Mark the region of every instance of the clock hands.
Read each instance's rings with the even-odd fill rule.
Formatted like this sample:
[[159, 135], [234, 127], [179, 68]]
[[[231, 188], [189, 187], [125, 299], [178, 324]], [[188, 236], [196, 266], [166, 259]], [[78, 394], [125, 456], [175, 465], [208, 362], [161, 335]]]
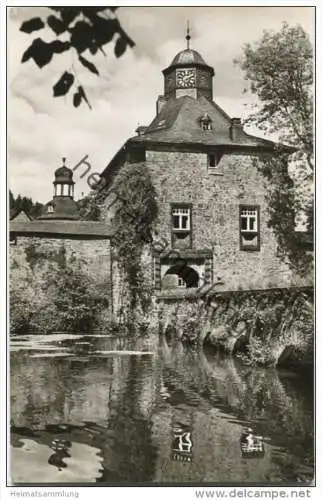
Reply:
[[189, 72], [183, 72], [178, 75], [178, 84], [184, 86], [191, 86], [195, 84], [195, 75]]

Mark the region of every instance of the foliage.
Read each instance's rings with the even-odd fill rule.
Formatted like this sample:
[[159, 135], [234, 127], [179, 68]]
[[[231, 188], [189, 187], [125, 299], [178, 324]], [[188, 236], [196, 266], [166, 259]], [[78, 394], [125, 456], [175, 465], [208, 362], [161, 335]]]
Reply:
[[276, 237], [278, 248], [278, 253], [282, 260], [286, 261], [291, 268], [301, 276], [307, 275], [311, 268], [312, 262], [312, 256], [299, 244], [298, 237], [295, 231], [295, 217], [296, 211], [300, 208], [297, 200], [293, 183], [288, 174], [288, 159], [286, 154], [280, 154], [273, 157], [264, 158], [260, 160], [255, 158], [254, 162], [259, 170], [267, 180], [266, 195], [269, 217], [268, 224], [273, 230]]
[[25, 282], [22, 282], [19, 280], [15, 281], [10, 281], [10, 292], [9, 296], [10, 310], [10, 331], [13, 333], [20, 333], [25, 334], [29, 330], [32, 313], [31, 305], [31, 289], [27, 286]]
[[[89, 61], [83, 54], [87, 51], [94, 56], [99, 50], [105, 55], [103, 47], [116, 37], [114, 51], [116, 57], [121, 57], [128, 47], [133, 47], [134, 43], [124, 31], [114, 13], [118, 7], [110, 7], [103, 6], [99, 7], [48, 7], [53, 13], [46, 18], [36, 17], [22, 23], [20, 30], [29, 34], [47, 27], [55, 34], [56, 39], [48, 43], [40, 38], [34, 39], [21, 58], [23, 63], [32, 59], [40, 69], [50, 63], [55, 55], [64, 53], [68, 51], [75, 51], [81, 65], [94, 74], [99, 75], [99, 71], [93, 62]], [[75, 69], [73, 65], [72, 70], [65, 71], [53, 86], [53, 93], [54, 97], [66, 95], [75, 84]], [[84, 100], [91, 109], [88, 98], [82, 85], [74, 86], [73, 105], [77, 108]], [[64, 40], [60, 39], [63, 34]]]
[[45, 255], [41, 254], [41, 258], [36, 257], [40, 253], [31, 248], [27, 263], [27, 272], [22, 273], [22, 263], [20, 263], [21, 271], [15, 270], [10, 279], [10, 328], [12, 333], [23, 333], [32, 332], [47, 333], [61, 331], [67, 332], [80, 331], [89, 331], [96, 326], [101, 311], [108, 306], [108, 302], [101, 290], [97, 290], [94, 280], [84, 273], [84, 263], [73, 256], [67, 260], [64, 249], [55, 253], [56, 257], [51, 254]]
[[244, 48], [243, 58], [237, 62], [245, 73], [245, 80], [250, 81], [250, 91], [257, 96], [259, 102], [256, 106], [255, 111], [248, 120], [264, 130], [270, 132], [278, 132], [282, 139], [295, 146], [300, 148], [305, 155], [309, 166], [313, 169], [312, 159], [313, 151], [313, 100], [312, 96], [313, 82], [313, 50], [308, 36], [301, 26], [290, 27], [285, 22], [280, 32], [265, 32], [261, 40], [253, 46], [247, 44]]
[[146, 283], [142, 263], [142, 254], [144, 246], [152, 242], [152, 234], [154, 223], [158, 213], [157, 209], [156, 194], [149, 172], [144, 163], [126, 163], [117, 177], [113, 189], [117, 194], [118, 204], [114, 217], [115, 232], [111, 241], [116, 249], [120, 268], [128, 287], [130, 297], [129, 306], [132, 311], [139, 302], [143, 310], [146, 311], [150, 303], [151, 292]]
[[257, 102], [253, 107], [253, 111], [247, 119], [246, 123], [255, 125], [266, 132], [278, 134], [279, 140], [283, 141], [296, 148], [296, 152], [291, 156], [300, 188], [303, 192], [302, 209], [309, 219], [308, 224], [310, 230], [313, 220], [312, 215], [313, 211], [312, 186], [314, 163], [313, 156], [314, 152], [313, 131], [313, 49], [308, 36], [301, 26], [291, 27], [286, 22], [278, 33], [265, 31], [263, 37], [255, 45], [245, 44], [243, 52], [243, 56], [236, 62], [244, 72], [244, 78], [250, 84], [246, 90], [257, 96]]
[[269, 342], [260, 338], [251, 337], [248, 342], [246, 355], [242, 353], [239, 353], [238, 356], [246, 365], [257, 366], [266, 366], [274, 364], [274, 358], [271, 346]]
[[43, 203], [35, 202], [29, 197], [23, 197], [19, 195], [15, 198], [10, 189], [9, 191], [9, 203], [10, 211], [14, 213], [18, 213], [21, 211], [23, 211], [32, 218], [36, 218], [41, 215], [43, 207]]
[[61, 272], [54, 274], [51, 284], [55, 289], [53, 300], [53, 304], [54, 308], [57, 312], [57, 319], [55, 323], [55, 330], [72, 331], [81, 331], [88, 332], [96, 325], [98, 316], [103, 307], [107, 305], [106, 299], [96, 292], [94, 282], [84, 272], [82, 268], [81, 263], [76, 261], [72, 265], [66, 266], [63, 273]]
[[88, 195], [81, 199], [77, 201], [77, 205], [81, 221], [82, 220], [86, 220], [99, 221], [101, 217], [101, 208], [102, 202], [101, 197], [99, 192], [92, 190]]
[[53, 249], [49, 252], [45, 252], [40, 249], [39, 250], [35, 244], [31, 244], [25, 247], [26, 260], [32, 271], [35, 267], [42, 260], [46, 260], [50, 259], [51, 262], [57, 262], [60, 267], [61, 268], [66, 266], [66, 254], [65, 247], [61, 246], [57, 251]]

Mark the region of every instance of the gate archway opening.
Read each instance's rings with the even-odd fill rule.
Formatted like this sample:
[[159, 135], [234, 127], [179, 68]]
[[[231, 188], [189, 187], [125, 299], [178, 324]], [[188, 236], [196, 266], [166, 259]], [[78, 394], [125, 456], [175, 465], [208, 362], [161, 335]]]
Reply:
[[170, 267], [165, 274], [165, 277], [173, 277], [172, 282], [176, 287], [181, 288], [198, 288], [200, 278], [198, 272], [190, 266], [183, 266], [179, 264]]

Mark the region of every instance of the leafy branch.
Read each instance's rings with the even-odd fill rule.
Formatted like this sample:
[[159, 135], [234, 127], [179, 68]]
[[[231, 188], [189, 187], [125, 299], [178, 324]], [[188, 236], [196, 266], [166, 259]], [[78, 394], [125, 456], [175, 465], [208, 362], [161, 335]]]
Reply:
[[311, 43], [307, 35], [301, 26], [290, 27], [286, 22], [278, 33], [265, 31], [263, 37], [255, 44], [245, 44], [241, 58], [235, 61], [244, 72], [244, 79], [249, 82], [249, 89], [251, 93], [256, 95], [258, 99], [258, 104], [255, 111], [248, 117], [247, 122], [256, 125], [269, 132], [278, 132], [281, 139], [298, 148], [306, 159], [309, 169], [313, 171], [313, 97], [312, 93], [313, 85], [313, 51]]
[[[99, 75], [99, 71], [94, 63], [82, 55], [87, 50], [94, 56], [99, 50], [105, 55], [103, 47], [116, 37], [114, 49], [114, 53], [117, 58], [121, 57], [126, 51], [128, 47], [132, 48], [135, 44], [122, 28], [114, 13], [118, 7], [48, 7], [53, 13], [45, 19], [36, 17], [22, 23], [20, 31], [31, 34], [48, 26], [58, 39], [46, 43], [42, 38], [35, 38], [22, 56], [22, 63], [33, 60], [38, 67], [42, 68], [51, 62], [55, 54], [61, 54], [70, 50], [76, 51], [79, 62], [93, 74]], [[53, 87], [53, 97], [65, 96], [75, 84], [75, 73], [70, 71], [65, 71]], [[90, 108], [89, 101], [82, 85], [78, 85], [73, 95], [73, 105], [77, 108], [84, 100]], [[60, 35], [65, 35], [65, 41], [59, 39]]]

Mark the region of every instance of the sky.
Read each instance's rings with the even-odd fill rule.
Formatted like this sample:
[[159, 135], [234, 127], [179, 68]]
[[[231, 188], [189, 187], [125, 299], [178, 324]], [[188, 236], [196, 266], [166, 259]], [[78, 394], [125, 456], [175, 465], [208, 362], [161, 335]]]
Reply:
[[[191, 47], [200, 52], [207, 64], [215, 68], [214, 89], [214, 100], [232, 117], [245, 117], [253, 98], [242, 92], [245, 85], [241, 71], [232, 61], [242, 55], [242, 44], [255, 42], [261, 38], [263, 30], [279, 30], [285, 20], [290, 25], [301, 24], [313, 42], [314, 30], [314, 9], [309, 7], [214, 7], [119, 7], [117, 14], [123, 28], [136, 44], [135, 49], [128, 49], [120, 59], [115, 58], [113, 41], [104, 48], [106, 55], [84, 56], [93, 61], [100, 72], [99, 76], [92, 74], [77, 61], [77, 56], [70, 51], [56, 55], [48, 65], [41, 69], [32, 61], [21, 64], [22, 55], [34, 37], [19, 31], [22, 22], [36, 16], [47, 16], [51, 13], [47, 7], [13, 7], [8, 10], [8, 163], [9, 185], [14, 193], [32, 197], [34, 201], [47, 202], [52, 198], [54, 171], [62, 165], [62, 156], [67, 158], [66, 164], [71, 168], [87, 155], [93, 172], [101, 172], [128, 138], [134, 135], [138, 125], [148, 125], [155, 116], [155, 105], [158, 95], [163, 94], [163, 79], [162, 70], [170, 64], [175, 55], [186, 47], [185, 36], [186, 20], [190, 22], [192, 39]], [[84, 103], [78, 108], [73, 107], [72, 94], [54, 99], [52, 88], [63, 72], [73, 65], [76, 70], [77, 79], [83, 85], [92, 106], [91, 111]], [[90, 191], [85, 178], [78, 177], [79, 169], [74, 174], [76, 199]], [[34, 38], [40, 36], [46, 41], [52, 41], [55, 36], [50, 29], [37, 32]], [[252, 128], [249, 132], [263, 136]]]

